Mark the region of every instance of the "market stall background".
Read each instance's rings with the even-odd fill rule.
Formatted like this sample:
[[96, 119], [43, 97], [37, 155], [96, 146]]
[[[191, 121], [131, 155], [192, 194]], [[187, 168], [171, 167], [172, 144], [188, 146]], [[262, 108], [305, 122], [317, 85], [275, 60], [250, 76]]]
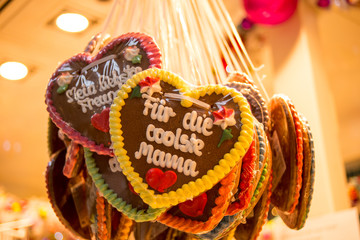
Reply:
[[[319, 191], [315, 193], [315, 199], [319, 199], [323, 190], [326, 194], [322, 197], [330, 197], [328, 208], [318, 210], [321, 200], [315, 202], [312, 212], [319, 214], [346, 208], [350, 205], [345, 183], [345, 165], [360, 160], [359, 140], [360, 136], [360, 100], [358, 93], [360, 86], [359, 76], [360, 50], [360, 6], [346, 7], [332, 6], [328, 9], [319, 9], [313, 1], [301, 1], [294, 15], [286, 22], [273, 26], [256, 25], [254, 29], [246, 33], [245, 40], [248, 52], [256, 65], [265, 65], [261, 72], [267, 75], [263, 83], [270, 94], [283, 90], [292, 98], [299, 108], [318, 112], [307, 114], [311, 124], [316, 117], [319, 124], [313, 124], [315, 128], [323, 127], [317, 137], [320, 158], [323, 162], [316, 166], [323, 167], [317, 176], [329, 179], [329, 186], [322, 186], [318, 180]], [[78, 1], [11, 0], [0, 2], [0, 63], [13, 60], [20, 61], [29, 67], [30, 73], [25, 79], [18, 81], [8, 81], [0, 77], [0, 87], [2, 91], [0, 96], [1, 112], [0, 137], [0, 184], [7, 191], [24, 198], [32, 196], [46, 196], [44, 177], [44, 170], [49, 159], [46, 140], [47, 136], [48, 116], [44, 102], [44, 95], [47, 82], [58, 63], [83, 50], [93, 35], [101, 30], [111, 5], [111, 1], [98, 0]], [[88, 29], [80, 33], [69, 33], [59, 30], [55, 24], [56, 17], [64, 11], [78, 12], [88, 17], [90, 24]], [[226, 4], [235, 24], [239, 24], [246, 14], [240, 1], [226, 0]], [[301, 84], [300, 79], [309, 77], [314, 84], [304, 86], [313, 86], [310, 98], [305, 91], [303, 97], [309, 100], [302, 102], [296, 84], [291, 86], [292, 80]], [[312, 101], [314, 97], [319, 101]]]

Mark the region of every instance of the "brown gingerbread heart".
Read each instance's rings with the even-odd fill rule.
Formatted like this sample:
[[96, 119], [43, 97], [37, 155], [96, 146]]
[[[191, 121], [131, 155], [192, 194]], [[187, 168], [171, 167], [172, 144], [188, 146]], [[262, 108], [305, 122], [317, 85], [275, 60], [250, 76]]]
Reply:
[[[117, 92], [129, 77], [148, 68], [157, 67], [161, 67], [161, 56], [160, 51], [153, 39], [149, 36], [142, 33], [127, 33], [116, 38], [102, 48], [100, 52], [93, 57], [88, 53], [78, 54], [62, 63], [56, 70], [51, 78], [46, 91], [46, 99], [47, 109], [53, 122], [72, 140], [100, 154], [113, 155], [110, 146], [110, 136], [108, 130], [107, 121], [102, 120], [103, 116], [96, 115], [102, 113], [104, 109], [109, 108]], [[92, 117], [96, 120], [91, 121]]]
[[[245, 98], [238, 92], [233, 89], [218, 85], [213, 85], [192, 89], [178, 76], [170, 72], [159, 69], [148, 69], [129, 79], [119, 92], [111, 107], [110, 118], [110, 131], [115, 154], [125, 175], [141, 198], [153, 208], [169, 207], [193, 198], [211, 188], [222, 179], [241, 161], [253, 139], [254, 125], [249, 105]], [[159, 168], [163, 171], [172, 170], [177, 174], [177, 181], [163, 192], [153, 188], [146, 180], [146, 173], [153, 168]]]

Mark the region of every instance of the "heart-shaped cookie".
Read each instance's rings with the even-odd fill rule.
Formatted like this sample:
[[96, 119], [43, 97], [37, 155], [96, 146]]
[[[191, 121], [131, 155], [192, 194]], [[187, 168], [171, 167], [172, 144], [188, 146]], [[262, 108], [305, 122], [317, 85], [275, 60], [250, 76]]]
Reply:
[[[115, 99], [110, 112], [110, 131], [114, 152], [126, 177], [144, 202], [155, 208], [169, 207], [193, 198], [210, 189], [230, 172], [245, 154], [253, 139], [254, 125], [249, 105], [243, 95], [233, 89], [218, 85], [211, 85], [192, 89], [178, 76], [168, 71], [152, 68], [135, 75], [124, 84]], [[160, 168], [164, 171], [171, 170], [177, 174], [177, 182], [169, 187], [162, 193], [151, 187], [146, 181], [146, 173], [152, 168]]]
[[155, 67], [161, 67], [161, 56], [160, 51], [153, 39], [149, 36], [142, 33], [129, 33], [120, 36], [114, 39], [101, 49], [99, 53], [93, 57], [88, 53], [79, 54], [67, 60], [58, 67], [51, 78], [46, 91], [46, 99], [47, 109], [53, 122], [72, 140], [100, 154], [112, 155], [110, 138], [106, 111], [110, 106], [117, 92], [126, 80], [145, 69]]
[[[290, 213], [294, 211], [299, 199], [301, 186], [302, 186], [303, 154], [302, 124], [299, 118], [296, 110], [289, 97], [282, 94], [277, 94], [272, 97], [269, 104], [271, 129], [270, 130], [270, 139], [273, 154], [280, 148], [281, 154], [274, 154], [274, 165], [280, 165], [276, 162], [284, 161], [286, 168], [277, 185], [274, 184], [274, 190], [271, 199], [271, 203], [279, 210]], [[279, 178], [280, 173], [274, 172], [274, 179]], [[280, 155], [283, 157], [275, 157]], [[278, 182], [274, 180], [275, 183]]]
[[306, 221], [310, 208], [312, 198], [313, 190], [315, 175], [315, 156], [313, 139], [310, 127], [307, 121], [304, 117], [300, 117], [303, 127], [302, 132], [303, 130], [303, 154], [304, 158], [302, 176], [302, 186], [300, 192], [299, 202], [295, 209], [292, 213], [285, 213], [278, 209], [277, 210], [279, 215], [287, 226], [292, 229], [301, 229], [304, 225]]
[[[76, 203], [80, 199], [75, 199], [75, 195], [71, 191], [71, 183], [76, 178], [70, 179], [63, 175], [62, 170], [65, 164], [66, 152], [66, 148], [58, 151], [51, 155], [51, 159], [47, 167], [45, 175], [46, 185], [48, 197], [55, 213], [58, 218], [62, 224], [76, 236], [78, 236], [82, 238], [89, 239], [91, 235], [89, 228], [88, 216], [83, 217], [79, 216], [79, 213], [87, 213], [86, 208], [87, 201], [83, 206], [82, 210], [77, 212]], [[82, 203], [85, 203], [83, 199], [81, 199]], [[91, 189], [86, 190], [91, 192]]]
[[91, 176], [97, 188], [108, 202], [115, 208], [129, 218], [138, 222], [149, 221], [155, 220], [160, 215], [167, 209], [153, 209], [143, 202], [136, 192], [132, 188], [125, 176], [124, 176], [117, 160], [113, 157], [105, 155], [100, 155], [85, 148], [84, 150], [85, 154], [86, 166], [90, 176]]

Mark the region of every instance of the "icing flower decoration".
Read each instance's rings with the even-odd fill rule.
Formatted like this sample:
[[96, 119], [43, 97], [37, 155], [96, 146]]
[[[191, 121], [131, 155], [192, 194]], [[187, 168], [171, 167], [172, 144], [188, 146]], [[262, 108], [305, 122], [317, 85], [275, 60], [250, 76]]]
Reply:
[[62, 73], [57, 79], [57, 83], [59, 87], [57, 90], [57, 93], [61, 94], [67, 90], [68, 86], [72, 80], [73, 78], [73, 76], [68, 72], [64, 72], [66, 73]]
[[124, 58], [128, 61], [133, 61], [134, 57], [138, 56], [140, 51], [140, 49], [139, 48], [135, 46], [130, 46], [132, 47], [127, 47], [124, 51]]
[[147, 77], [139, 82], [140, 90], [141, 93], [145, 93], [146, 92], [151, 97], [154, 92], [161, 92], [161, 88], [159, 79], [148, 77]]
[[57, 83], [59, 86], [63, 86], [67, 84], [71, 84], [69, 83], [71, 82], [73, 78], [73, 74], [72, 76], [69, 72], [64, 72], [66, 73], [62, 73], [57, 79]]
[[214, 123], [212, 124], [219, 125], [220, 125], [223, 130], [224, 130], [229, 126], [234, 126], [236, 123], [236, 121], [234, 117], [234, 110], [232, 109], [227, 109], [226, 107], [222, 106], [222, 108], [217, 111], [212, 112], [212, 113], [214, 117]]

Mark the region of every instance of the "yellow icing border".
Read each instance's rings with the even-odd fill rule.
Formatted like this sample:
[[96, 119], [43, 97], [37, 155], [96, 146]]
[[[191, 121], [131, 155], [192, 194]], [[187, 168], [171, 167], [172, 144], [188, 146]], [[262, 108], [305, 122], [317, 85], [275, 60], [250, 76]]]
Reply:
[[[136, 74], [126, 82], [118, 92], [111, 107], [109, 121], [112, 146], [115, 154], [125, 175], [133, 187], [135, 192], [139, 194], [143, 201], [153, 208], [158, 208], [169, 207], [193, 198], [203, 192], [207, 191], [228, 174], [231, 170], [244, 156], [252, 141], [253, 137], [254, 126], [253, 119], [249, 104], [244, 96], [233, 89], [218, 85], [213, 85], [203, 86], [192, 90], [180, 76], [165, 70], [155, 68], [151, 68]], [[229, 94], [238, 105], [241, 112], [241, 120], [242, 126], [238, 140], [230, 151], [224, 155], [223, 159], [219, 160], [219, 164], [212, 169], [208, 170], [207, 174], [203, 175], [202, 177], [183, 185], [175, 191], [171, 191], [167, 193], [155, 194], [154, 190], [150, 190], [147, 185], [131, 165], [131, 162], [124, 147], [122, 132], [121, 117], [120, 111], [125, 104], [124, 100], [128, 98], [131, 91], [144, 77], [152, 77], [157, 78], [172, 85], [185, 95], [197, 99], [201, 96], [209, 95], [213, 93], [225, 95]], [[180, 101], [183, 107], [191, 107], [193, 103], [188, 100], [184, 99]]]

